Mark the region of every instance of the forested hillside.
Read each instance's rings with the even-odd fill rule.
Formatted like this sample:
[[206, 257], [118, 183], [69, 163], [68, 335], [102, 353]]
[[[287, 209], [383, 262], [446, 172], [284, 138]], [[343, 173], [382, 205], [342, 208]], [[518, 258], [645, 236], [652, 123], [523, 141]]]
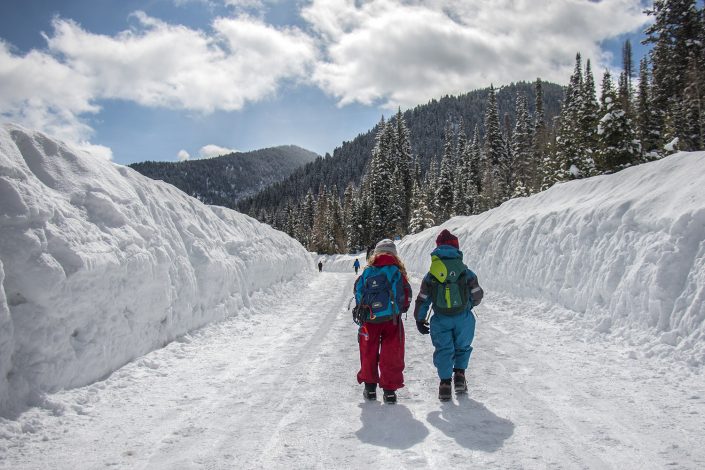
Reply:
[[[335, 149], [332, 156], [327, 155], [293, 172], [290, 177], [279, 183], [272, 185], [253, 197], [244, 199], [238, 204], [238, 208], [244, 212], [277, 225], [272, 218], [278, 212], [284, 209], [288, 201], [295, 203], [301, 202], [308, 191], [318, 194], [320, 187], [337, 188], [337, 193], [340, 197], [348, 183], [359, 184], [368, 163], [371, 159], [376, 136], [383, 122], [372, 129]], [[484, 117], [489, 88], [470, 92], [459, 96], [446, 96], [406, 111], [402, 115], [410, 131], [412, 151], [417, 158], [424, 173], [428, 168], [431, 161], [439, 159], [443, 150], [444, 128], [449, 121], [461, 126], [470, 134], [477, 125], [484, 134]], [[507, 126], [512, 126], [515, 120], [515, 102], [518, 95], [526, 95], [532, 114], [535, 109], [535, 87], [532, 83], [521, 82], [500, 88], [496, 94], [500, 115]], [[548, 122], [558, 115], [564, 89], [559, 85], [543, 83], [545, 116]]]
[[294, 170], [316, 159], [319, 155], [296, 146], [289, 145], [262, 149], [250, 152], [236, 153], [209, 159], [193, 160], [181, 162], [157, 162], [151, 161], [132, 164], [132, 168], [151, 178], [167, 182], [205, 203], [233, 208], [241, 198], [253, 195], [262, 189], [289, 176]]

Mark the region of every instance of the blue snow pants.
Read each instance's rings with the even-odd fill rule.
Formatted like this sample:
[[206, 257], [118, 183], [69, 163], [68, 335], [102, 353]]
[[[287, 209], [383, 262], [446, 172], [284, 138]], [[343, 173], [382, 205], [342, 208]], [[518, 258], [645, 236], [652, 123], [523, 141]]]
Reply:
[[440, 379], [448, 379], [452, 377], [453, 368], [467, 369], [470, 356], [473, 349], [471, 345], [474, 338], [476, 322], [475, 317], [469, 310], [458, 315], [450, 316], [435, 313], [430, 320], [430, 335], [435, 348], [433, 359]]

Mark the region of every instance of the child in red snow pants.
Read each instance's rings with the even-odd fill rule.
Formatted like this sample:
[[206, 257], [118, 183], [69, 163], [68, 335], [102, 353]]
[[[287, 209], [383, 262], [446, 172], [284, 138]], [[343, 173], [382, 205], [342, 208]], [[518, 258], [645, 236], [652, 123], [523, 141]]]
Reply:
[[361, 368], [357, 375], [358, 383], [378, 383], [384, 390], [396, 390], [403, 387], [404, 353], [404, 345], [405, 341], [404, 330], [401, 318], [397, 318], [381, 323], [374, 323], [364, 322], [358, 333], [358, 338], [360, 353]]

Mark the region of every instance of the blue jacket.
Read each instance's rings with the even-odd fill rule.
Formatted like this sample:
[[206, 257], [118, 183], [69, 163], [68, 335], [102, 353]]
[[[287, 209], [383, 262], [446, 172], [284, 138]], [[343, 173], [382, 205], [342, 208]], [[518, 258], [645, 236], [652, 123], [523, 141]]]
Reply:
[[[414, 317], [416, 321], [426, 321], [432, 301], [430, 294], [432, 286], [431, 279], [431, 274], [427, 273], [421, 284], [420, 291], [415, 302]], [[479, 285], [476, 274], [466, 267], [466, 277], [470, 294], [470, 299], [466, 310], [471, 311], [472, 307], [479, 305], [484, 295], [483, 289]], [[463, 256], [462, 252], [453, 246], [447, 245], [439, 245], [430, 255], [436, 256], [442, 259], [452, 259], [459, 258], [462, 260]]]

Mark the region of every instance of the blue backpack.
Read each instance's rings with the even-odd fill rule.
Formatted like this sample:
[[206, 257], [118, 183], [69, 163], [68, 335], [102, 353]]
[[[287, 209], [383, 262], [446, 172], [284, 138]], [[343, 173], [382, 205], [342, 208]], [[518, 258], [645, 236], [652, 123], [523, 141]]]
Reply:
[[398, 267], [389, 265], [380, 267], [368, 266], [357, 280], [355, 286], [355, 296], [357, 303], [358, 317], [360, 322], [380, 323], [392, 319], [400, 314], [400, 309], [404, 302], [405, 296], [402, 274]]

